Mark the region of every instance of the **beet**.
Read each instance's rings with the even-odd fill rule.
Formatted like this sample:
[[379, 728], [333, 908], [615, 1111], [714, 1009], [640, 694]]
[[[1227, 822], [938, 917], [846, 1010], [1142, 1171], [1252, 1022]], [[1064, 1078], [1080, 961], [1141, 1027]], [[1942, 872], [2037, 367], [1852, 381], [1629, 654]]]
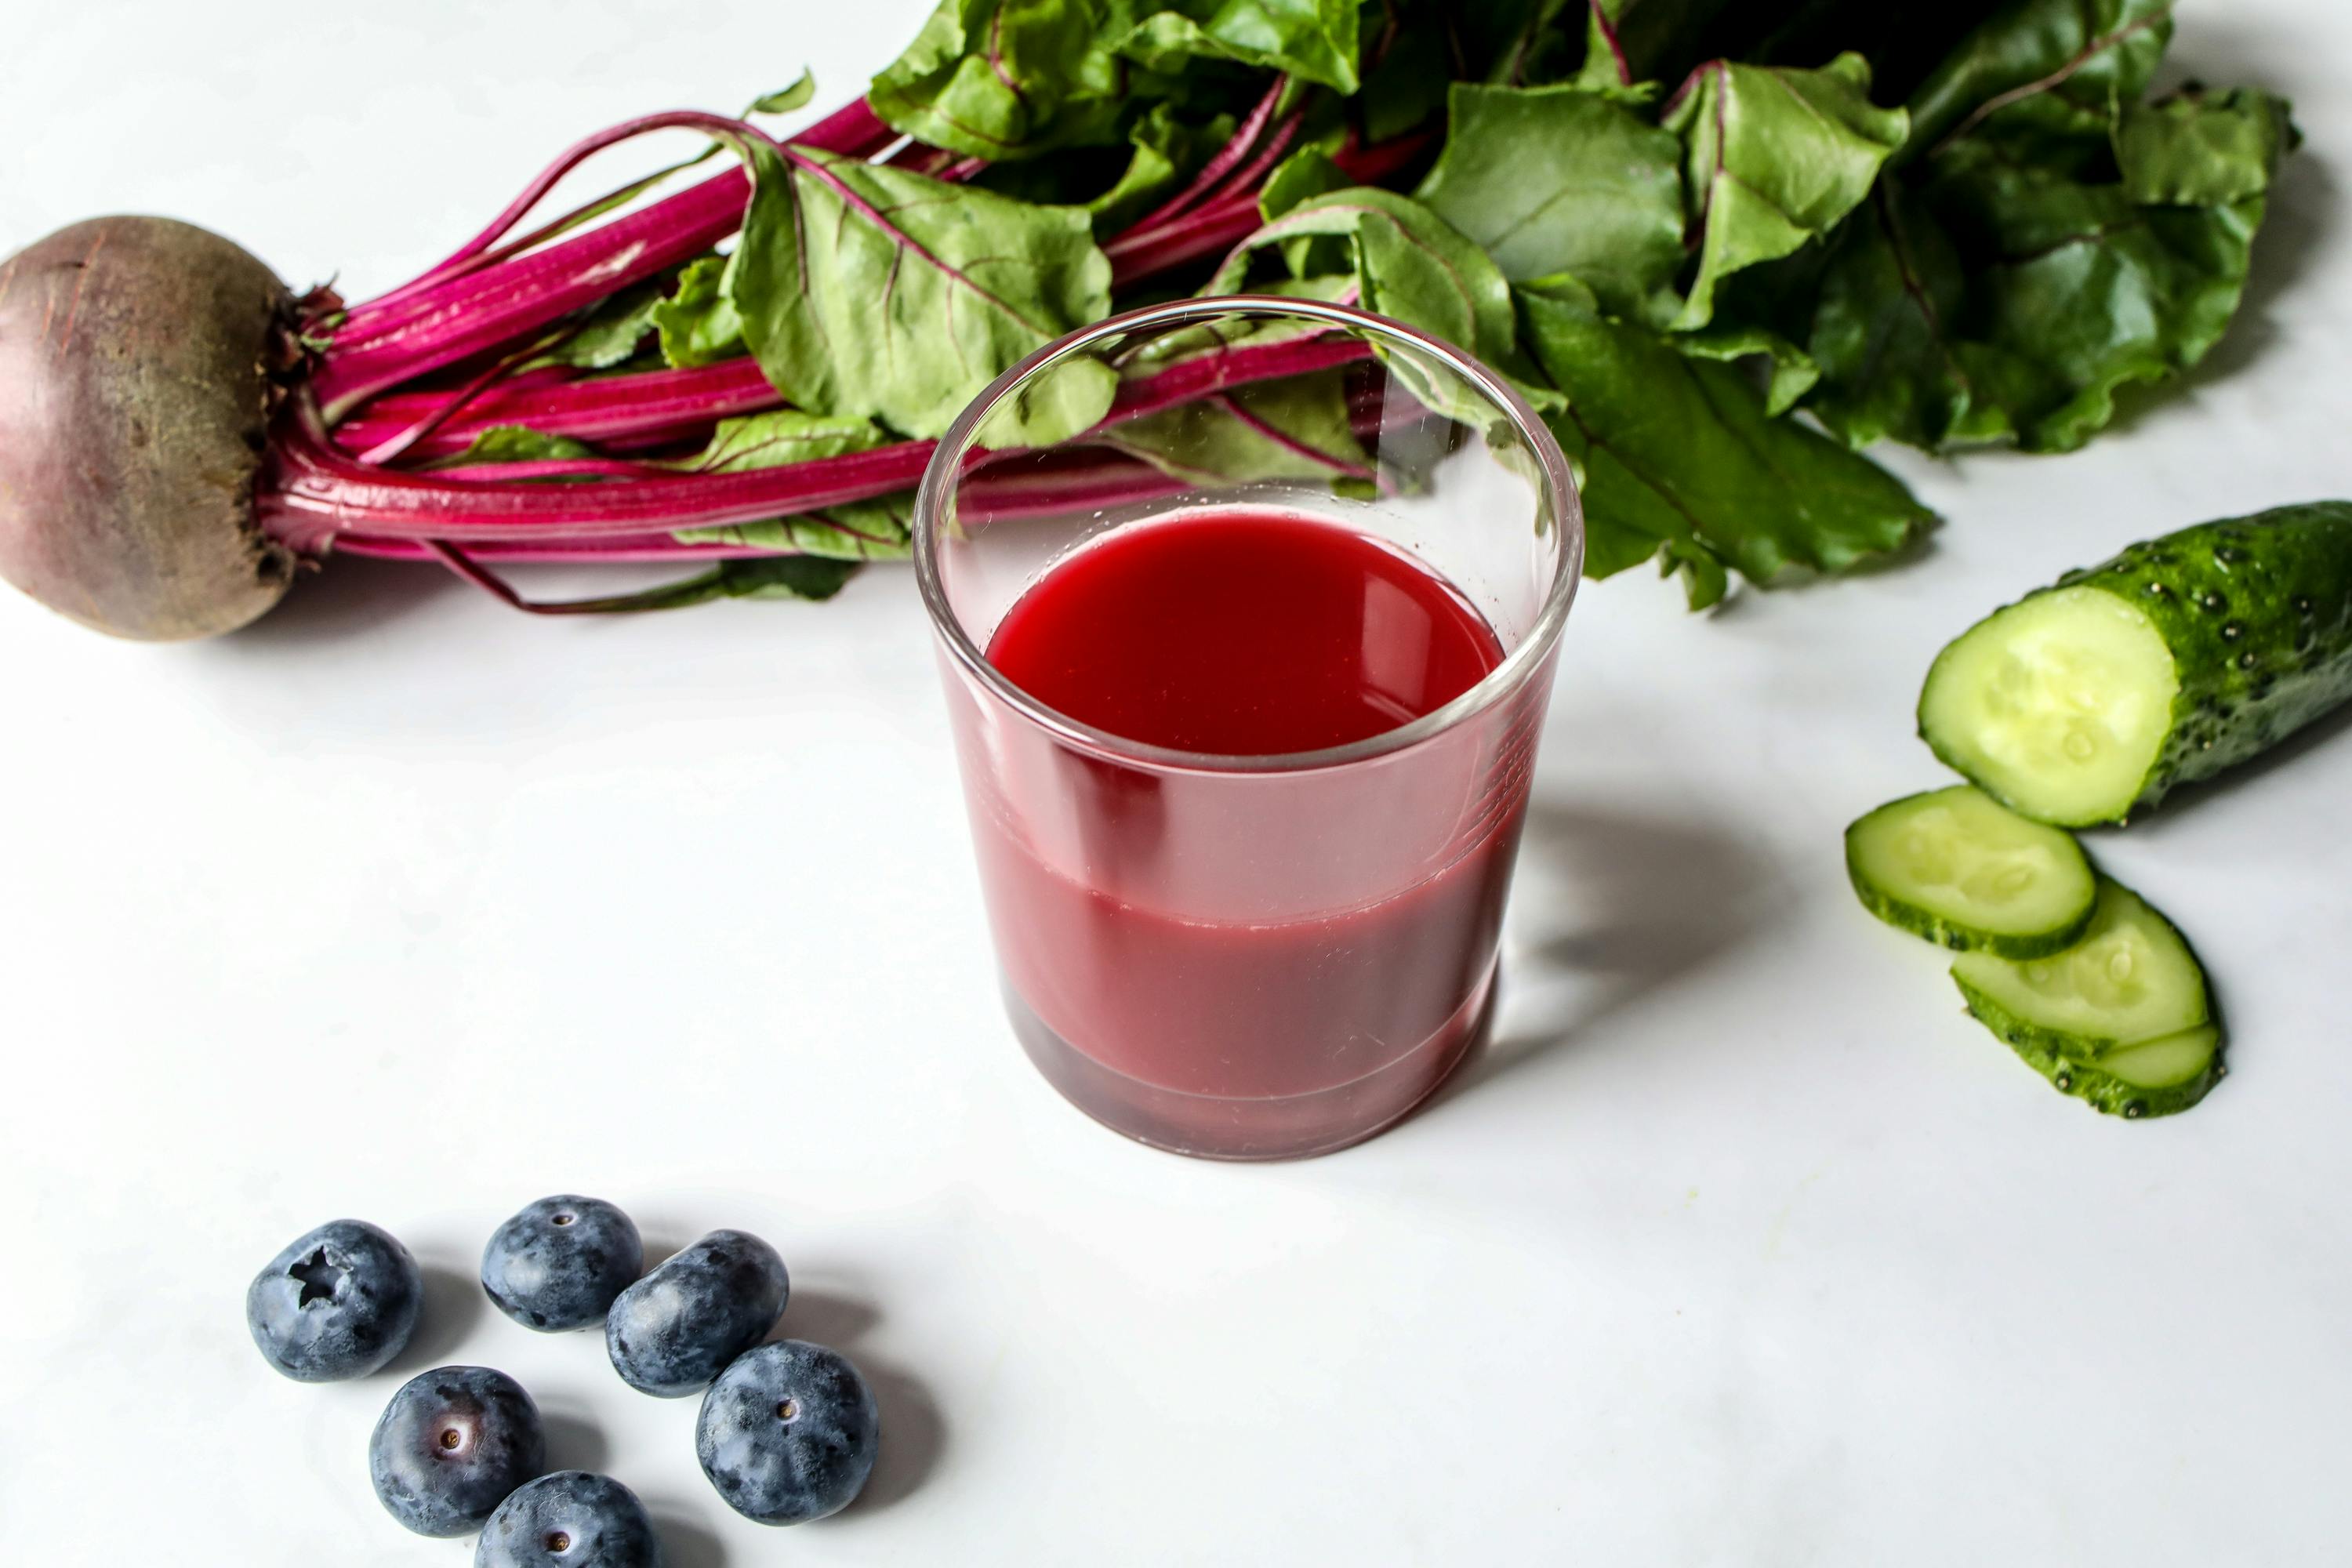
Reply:
[[[744, 224], [754, 182], [740, 168], [648, 201], [659, 175], [533, 225], [537, 207], [583, 159], [644, 133], [681, 130], [830, 181], [825, 160], [877, 161], [952, 186], [986, 168], [898, 136], [862, 97], [780, 143], [746, 121], [684, 110], [643, 116], [583, 139], [560, 155], [490, 225], [435, 267], [390, 291], [349, 304], [328, 286], [296, 296], [257, 259], [223, 237], [167, 218], [116, 216], [74, 225], [0, 262], [0, 576], [72, 620], [122, 637], [158, 641], [206, 637], [243, 626], [273, 607], [298, 573], [337, 553], [434, 562], [522, 610], [559, 614], [664, 608], [747, 593], [823, 596], [856, 563], [779, 571], [791, 548], [771, 531], [730, 540], [720, 531], [810, 519], [841, 535], [827, 550], [859, 556], [905, 551], [905, 532], [840, 531], [825, 513], [887, 498], [902, 511], [935, 447], [930, 439], [897, 439], [772, 466], [699, 461], [728, 421], [787, 410], [786, 399], [751, 354], [679, 364], [651, 355], [645, 298], [684, 288], [682, 268], [709, 270]], [[1173, 202], [1107, 247], [1115, 279], [1130, 287], [1229, 247], [1258, 225], [1257, 196], [1230, 180], [1265, 173], [1297, 130], [1277, 76], [1239, 138]], [[1247, 383], [1328, 368], [1332, 344], [1275, 342], [1188, 358], [1123, 381], [1106, 421], [1134, 419]], [[1106, 447], [1002, 479], [1003, 509], [1133, 500], [1181, 488], [1146, 460]], [[490, 567], [496, 563], [688, 563], [697, 574], [638, 592], [541, 605], [525, 598]], [[1421, 142], [1412, 135], [1333, 156], [1365, 179], [1393, 171]], [[634, 323], [636, 341], [596, 343], [595, 335]]]
[[292, 297], [269, 269], [236, 245], [196, 226], [155, 217], [111, 216], [72, 225], [0, 263], [0, 575], [53, 609], [99, 631], [156, 642], [207, 637], [240, 627], [273, 607], [288, 588], [296, 558], [257, 527], [254, 491], [268, 440], [273, 342], [292, 320]]

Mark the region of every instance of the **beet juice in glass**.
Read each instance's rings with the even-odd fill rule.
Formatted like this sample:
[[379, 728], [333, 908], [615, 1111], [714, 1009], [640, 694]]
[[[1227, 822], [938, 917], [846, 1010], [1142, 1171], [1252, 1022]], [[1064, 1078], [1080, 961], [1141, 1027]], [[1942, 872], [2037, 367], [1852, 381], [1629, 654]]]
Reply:
[[[1493, 991], [1499, 929], [1559, 636], [1581, 563], [1582, 518], [1561, 452], [1522, 400], [1491, 372], [1438, 341], [1364, 312], [1301, 300], [1223, 298], [1155, 307], [1108, 321], [1043, 351], [990, 387], [943, 439], [918, 497], [915, 546], [922, 591], [937, 631], [984, 892], [1014, 1029], [1038, 1069], [1070, 1100], [1118, 1132], [1180, 1153], [1242, 1159], [1317, 1154], [1370, 1137], [1423, 1100], [1479, 1037]], [[1111, 399], [1109, 417], [1068, 440], [1038, 445], [1043, 422]]]

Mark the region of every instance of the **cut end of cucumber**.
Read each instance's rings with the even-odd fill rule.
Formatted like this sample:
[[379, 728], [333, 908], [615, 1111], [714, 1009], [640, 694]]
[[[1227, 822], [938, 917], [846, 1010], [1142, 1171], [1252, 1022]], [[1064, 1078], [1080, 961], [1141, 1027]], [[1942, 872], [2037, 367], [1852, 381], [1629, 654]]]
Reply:
[[2046, 957], [2014, 961], [1982, 952], [1962, 954], [1951, 970], [1976, 1015], [2006, 1038], [2017, 1027], [2045, 1037], [2057, 1052], [2086, 1062], [2200, 1026], [2210, 1020], [2204, 973], [2176, 929], [2135, 893], [2103, 878], [2091, 922], [2074, 947]]
[[1864, 816], [1846, 831], [1847, 862], [1853, 886], [1864, 905], [1886, 922], [1948, 947], [2024, 960], [2059, 952], [2075, 942], [2093, 915], [2097, 886], [2086, 858], [2069, 834], [2018, 816], [1973, 787], [1959, 785], [1900, 799]]
[[2154, 622], [2126, 599], [2100, 588], [2079, 586], [2038, 594], [1986, 618], [1945, 648], [1930, 669], [1917, 710], [1921, 733], [1940, 758], [2011, 807], [2038, 821], [2069, 826], [2120, 820], [2140, 796], [2169, 732], [2179, 679], [2172, 655]]

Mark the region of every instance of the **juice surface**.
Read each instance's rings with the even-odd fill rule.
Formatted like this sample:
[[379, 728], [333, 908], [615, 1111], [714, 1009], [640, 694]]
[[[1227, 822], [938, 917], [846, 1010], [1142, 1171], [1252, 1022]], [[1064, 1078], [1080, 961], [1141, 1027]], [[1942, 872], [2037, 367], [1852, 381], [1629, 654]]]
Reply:
[[987, 658], [1017, 686], [1066, 716], [1127, 739], [1174, 749], [1228, 755], [1270, 755], [1350, 744], [1410, 722], [1470, 689], [1501, 660], [1501, 649], [1486, 622], [1450, 584], [1400, 551], [1337, 525], [1277, 512], [1214, 511], [1119, 529], [1066, 556], [1018, 601], [992, 637]]

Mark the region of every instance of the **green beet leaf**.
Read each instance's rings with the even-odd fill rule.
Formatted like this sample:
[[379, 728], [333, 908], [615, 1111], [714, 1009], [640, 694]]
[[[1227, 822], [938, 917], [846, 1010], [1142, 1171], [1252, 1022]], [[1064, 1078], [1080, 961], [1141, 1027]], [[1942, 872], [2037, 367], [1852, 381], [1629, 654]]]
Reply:
[[905, 559], [911, 553], [912, 491], [872, 500], [848, 503], [788, 518], [723, 527], [681, 531], [675, 536], [683, 542], [735, 544], [835, 560], [856, 561]]
[[594, 370], [616, 368], [635, 357], [646, 336], [654, 330], [654, 312], [664, 300], [663, 280], [656, 279], [615, 293], [585, 313], [576, 331], [539, 357], [534, 363], [566, 365]]
[[1118, 50], [1153, 70], [1173, 75], [1195, 58], [1221, 58], [1286, 71], [1297, 78], [1352, 94], [1358, 89], [1359, 18], [1361, 0], [1108, 0]]
[[930, 145], [997, 162], [1030, 158], [1067, 146], [1118, 142], [1121, 121], [1133, 99], [1157, 96], [1161, 84], [1133, 79], [1139, 73], [1115, 51], [1103, 7], [1090, 0], [943, 0], [908, 48], [872, 79], [869, 105], [893, 129]]
[[1255, 233], [1222, 267], [1202, 292], [1213, 295], [1242, 291], [1255, 254], [1301, 237], [1333, 237], [1349, 242], [1356, 287], [1363, 308], [1407, 323], [1465, 349], [1489, 363], [1508, 369], [1518, 361], [1508, 280], [1484, 250], [1423, 205], [1395, 193], [1370, 187], [1353, 187], [1309, 199]]
[[2135, 100], [2143, 93], [2170, 37], [2172, 0], [2014, 0], [1971, 31], [1915, 91], [1908, 101], [1911, 125], [1902, 161], [1925, 155], [1985, 126], [2008, 134], [2011, 144], [2033, 156], [2105, 138], [2116, 105]]
[[1789, 412], [1820, 379], [1821, 368], [1810, 353], [1769, 328], [1758, 324], [1737, 325], [1720, 320], [1696, 331], [1675, 333], [1667, 341], [1679, 352], [1697, 358], [1734, 362], [1759, 359], [1767, 367], [1766, 413], [1776, 416]]
[[720, 420], [702, 452], [671, 465], [689, 473], [710, 474], [752, 471], [872, 449], [888, 443], [890, 436], [867, 420], [852, 416], [818, 415], [797, 409], [777, 409]]
[[830, 154], [750, 149], [755, 184], [740, 243], [727, 274], [728, 290], [764, 374], [791, 404], [814, 412], [872, 418], [911, 437], [936, 437], [987, 383], [1033, 350], [1108, 312], [1110, 268], [1081, 209], [1036, 205]]
[[1192, 119], [1175, 101], [1159, 101], [1129, 126], [1124, 148], [1106, 146], [1067, 149], [1053, 157], [992, 163], [971, 181], [975, 186], [1025, 202], [1085, 207], [1098, 237], [1107, 237], [1120, 232], [1170, 195], [1232, 139], [1238, 123], [1233, 114], [1221, 111]]
[[769, 559], [739, 560], [723, 563], [716, 571], [713, 596], [761, 599], [788, 599], [820, 602], [833, 597], [857, 570], [856, 563], [812, 556], [786, 556]]
[[1260, 190], [1259, 207], [1261, 215], [1269, 223], [1308, 200], [1350, 187], [1354, 182], [1322, 148], [1308, 147], [1291, 153], [1276, 167]]
[[1449, 139], [1416, 195], [1431, 210], [1486, 249], [1507, 278], [1517, 282], [1563, 271], [1575, 275], [1616, 315], [1653, 320], [1674, 313], [1671, 286], [1684, 260], [1682, 142], [1616, 101], [1571, 87], [1517, 89], [1455, 84], [1449, 100]]
[[1462, 79], [1496, 86], [1521, 86], [1556, 81], [1577, 67], [1583, 43], [1584, 6], [1570, 0], [1426, 0], [1421, 9], [1443, 16], [1447, 37], [1446, 57], [1456, 63]]
[[1704, 327], [1712, 320], [1716, 291], [1725, 279], [1743, 268], [1789, 255], [1827, 232], [1865, 198], [1887, 157], [1904, 143], [1908, 123], [1905, 110], [1878, 109], [1869, 101], [1869, 68], [1860, 56], [1847, 53], [1818, 71], [1711, 63], [1700, 71], [1663, 121], [1683, 138], [1689, 216], [1705, 229], [1697, 271], [1675, 325], [1685, 331]]
[[1343, 374], [1335, 369], [1252, 384], [1109, 426], [1096, 440], [1147, 462], [1175, 478], [1213, 488], [1258, 480], [1361, 481], [1374, 477], [1370, 462], [1351, 429]]
[[1359, 0], [942, 0], [912, 45], [872, 80], [868, 101], [886, 123], [927, 143], [996, 162], [1029, 159], [1069, 147], [1119, 143], [1132, 110], [1182, 91], [1191, 67], [1204, 59], [1267, 68], [1351, 95], [1358, 89]]
[[988, 450], [1048, 447], [1066, 441], [1092, 427], [1108, 413], [1118, 388], [1119, 374], [1097, 358], [1076, 353], [1038, 369], [1023, 379], [1016, 388], [992, 405], [973, 433], [974, 445]]
[[2143, 205], [2221, 205], [2265, 195], [2282, 156], [2299, 142], [2285, 100], [2256, 89], [2242, 89], [2216, 93], [2189, 89], [2153, 103], [2130, 103], [2123, 109], [2114, 133], [2115, 151], [2127, 197]]
[[[1594, 90], [1632, 88], [1663, 79], [1675, 81], [1704, 58], [1711, 29], [1719, 16], [1740, 9], [1736, 0], [1590, 0], [1585, 58], [1578, 83]], [[1759, 0], [1739, 0], [1752, 8]]]
[[[911, 522], [911, 494], [838, 506], [794, 517], [719, 527], [680, 531], [675, 536], [683, 542], [734, 544], [846, 560], [902, 558], [908, 553]], [[741, 472], [867, 450], [887, 443], [889, 436], [867, 421], [786, 409], [722, 420], [703, 451], [676, 466], [696, 473]]]
[[804, 107], [814, 100], [816, 85], [813, 72], [804, 69], [800, 78], [787, 88], [758, 97], [747, 107], [746, 115], [756, 113], [780, 114], [791, 112]]
[[1425, 4], [1399, 8], [1392, 5], [1379, 21], [1378, 37], [1368, 45], [1370, 63], [1354, 105], [1365, 141], [1378, 144], [1426, 124], [1444, 109], [1458, 62], [1445, 6]]
[[[523, 426], [496, 426], [479, 432], [463, 451], [428, 465], [436, 469], [480, 464], [541, 461], [594, 458], [599, 455], [593, 447], [576, 438], [545, 433]], [[575, 476], [557, 476], [565, 479]]]
[[2003, 119], [2023, 100], [1980, 120], [1912, 167], [1841, 236], [1824, 274], [1810, 347], [1824, 375], [1808, 405], [1830, 427], [1855, 445], [1886, 435], [1930, 447], [2006, 438], [2036, 452], [2076, 448], [2110, 421], [2118, 388], [2171, 375], [2199, 362], [2221, 336], [2239, 303], [2272, 170], [2292, 134], [2284, 104], [2262, 95], [2235, 93], [2120, 107], [2114, 134], [2120, 178], [2105, 152], [2106, 132], [2079, 138], [2071, 157], [2041, 157], [2060, 145], [2052, 120]]
[[1520, 290], [1518, 307], [1528, 349], [1566, 406], [1547, 420], [1580, 468], [1588, 533], [1587, 569], [1599, 577], [1654, 557], [1682, 572], [1695, 609], [1721, 596], [1726, 564], [1762, 584], [1793, 566], [1833, 573], [1902, 548], [1931, 516], [1894, 477], [1798, 422], [1769, 416], [1754, 382], [1733, 366], [1688, 357], [1646, 329], [1602, 315], [1593, 296], [1574, 279], [1554, 279]]
[[[1130, 380], [1146, 378], [1198, 356], [1225, 353], [1239, 348], [1260, 348], [1317, 336], [1325, 330], [1320, 324], [1294, 318], [1235, 317], [1215, 319], [1159, 335], [1122, 356], [1122, 371]], [[1352, 274], [1338, 273], [1298, 279], [1276, 279], [1251, 286], [1254, 292], [1332, 303], [1353, 293], [1358, 286]]]
[[1111, 186], [1083, 200], [1098, 236], [1118, 232], [1170, 195], [1234, 136], [1237, 124], [1230, 114], [1218, 114], [1202, 123], [1188, 123], [1169, 102], [1155, 105], [1129, 132], [1130, 154], [1125, 168]]
[[728, 560], [698, 575], [649, 589], [602, 599], [572, 602], [564, 607], [571, 613], [638, 613], [690, 607], [727, 598], [824, 600], [833, 597], [859, 568], [856, 562], [806, 555]]
[[711, 257], [696, 259], [681, 269], [674, 293], [655, 302], [647, 311], [649, 324], [658, 332], [662, 355], [671, 367], [683, 368], [705, 365], [738, 356], [746, 352], [741, 321], [725, 286], [729, 258]]

